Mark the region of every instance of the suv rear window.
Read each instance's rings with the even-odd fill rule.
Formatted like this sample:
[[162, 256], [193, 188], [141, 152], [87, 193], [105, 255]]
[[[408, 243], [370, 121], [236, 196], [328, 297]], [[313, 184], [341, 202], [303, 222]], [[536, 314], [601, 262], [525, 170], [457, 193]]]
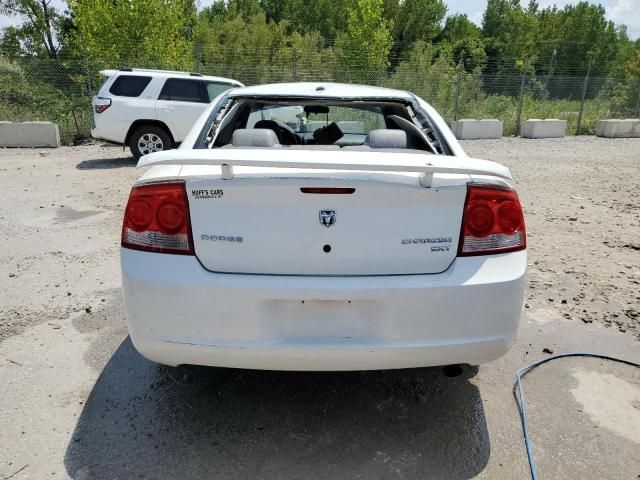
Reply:
[[202, 87], [202, 82], [195, 80], [170, 78], [166, 80], [159, 97], [159, 100], [168, 100], [190, 102], [195, 102], [208, 103], [209, 101], [205, 97], [204, 90]]
[[208, 97], [208, 101], [210, 102], [219, 95], [230, 88], [234, 87], [235, 85], [224, 83], [206, 82], [206, 88]]
[[110, 93], [117, 96], [134, 97], [138, 97], [144, 90], [151, 80], [151, 77], [141, 76], [121, 75], [114, 81], [109, 90]]

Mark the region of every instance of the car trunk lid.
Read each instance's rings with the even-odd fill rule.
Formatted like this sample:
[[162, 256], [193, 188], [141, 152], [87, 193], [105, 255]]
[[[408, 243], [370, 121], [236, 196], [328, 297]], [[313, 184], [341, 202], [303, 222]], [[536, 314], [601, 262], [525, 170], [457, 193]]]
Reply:
[[195, 252], [203, 267], [216, 272], [250, 274], [298, 275], [374, 275], [433, 274], [445, 271], [456, 257], [467, 184], [472, 173], [510, 178], [507, 168], [492, 162], [437, 155], [348, 151], [321, 152], [279, 149], [229, 149], [170, 151], [141, 158], [139, 166], [154, 164], [183, 164], [180, 175], [186, 182]]
[[317, 179], [300, 177], [238, 178], [231, 182], [218, 179], [188, 180], [187, 189], [196, 255], [206, 268], [215, 272], [294, 275], [380, 275], [437, 273], [446, 270], [456, 255], [466, 188], [465, 183], [430, 189], [421, 188], [414, 175], [413, 184], [384, 180], [348, 178]]

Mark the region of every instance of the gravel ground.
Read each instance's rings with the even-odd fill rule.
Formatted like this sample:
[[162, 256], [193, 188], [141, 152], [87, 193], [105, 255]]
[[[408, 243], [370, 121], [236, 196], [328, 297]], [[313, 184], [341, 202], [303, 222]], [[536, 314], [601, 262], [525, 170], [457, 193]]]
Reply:
[[140, 172], [135, 170], [135, 161], [117, 147], [84, 146], [80, 147], [65, 147], [54, 150], [0, 149], [0, 188], [4, 194], [0, 200], [0, 237], [3, 247], [0, 257], [0, 275], [3, 287], [0, 293], [0, 339], [19, 333], [26, 327], [41, 322], [68, 319], [77, 312], [93, 308], [120, 286], [118, 266], [118, 252], [120, 223], [131, 185]]
[[[0, 150], [0, 329], [0, 479], [61, 478], [89, 479], [171, 478], [526, 478], [527, 470], [517, 413], [511, 393], [514, 369], [544, 355], [543, 351], [594, 350], [639, 361], [640, 204], [639, 195], [640, 139], [605, 140], [592, 137], [569, 137], [555, 140], [508, 139], [462, 142], [470, 155], [504, 162], [513, 172], [526, 214], [530, 260], [527, 295], [518, 342], [505, 358], [449, 379], [438, 369], [337, 374], [276, 373], [183, 367], [176, 369], [161, 367], [141, 359], [128, 340], [121, 303], [118, 252], [121, 215], [132, 181], [139, 175], [134, 162], [118, 147], [87, 146], [49, 150]], [[640, 375], [632, 369], [597, 361], [575, 359], [550, 364], [526, 378], [533, 439], [543, 478], [638, 478], [640, 471]]]
[[508, 138], [499, 140], [462, 142], [468, 155], [496, 160], [508, 166], [513, 174], [525, 210], [530, 267], [528, 273], [529, 290], [525, 306], [534, 318], [578, 320], [585, 323], [598, 322], [640, 338], [640, 190], [640, 139], [605, 139], [594, 137], [566, 137], [561, 139], [535, 140]]

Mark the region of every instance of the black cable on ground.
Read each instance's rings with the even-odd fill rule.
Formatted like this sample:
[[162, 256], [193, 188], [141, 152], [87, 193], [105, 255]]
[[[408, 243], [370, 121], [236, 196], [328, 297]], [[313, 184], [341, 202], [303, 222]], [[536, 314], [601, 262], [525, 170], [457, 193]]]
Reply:
[[[519, 411], [523, 430], [524, 438], [530, 469], [532, 480], [538, 480], [538, 476], [535, 464], [535, 459], [533, 454], [529, 431], [524, 390], [522, 382], [522, 378], [533, 369], [552, 360], [568, 357], [592, 357], [621, 363], [640, 368], [640, 364], [629, 360], [604, 355], [595, 353], [583, 352], [567, 353], [559, 354], [544, 358], [520, 369], [516, 371], [516, 382], [514, 385], [514, 395]], [[519, 396], [515, 393], [516, 386], [518, 390]]]

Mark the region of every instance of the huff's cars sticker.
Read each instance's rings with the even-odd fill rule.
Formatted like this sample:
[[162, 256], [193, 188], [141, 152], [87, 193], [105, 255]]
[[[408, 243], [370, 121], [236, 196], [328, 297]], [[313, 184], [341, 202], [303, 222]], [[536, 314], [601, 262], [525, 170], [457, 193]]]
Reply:
[[222, 198], [224, 193], [222, 189], [192, 189], [191, 193], [194, 199], [217, 199]]

